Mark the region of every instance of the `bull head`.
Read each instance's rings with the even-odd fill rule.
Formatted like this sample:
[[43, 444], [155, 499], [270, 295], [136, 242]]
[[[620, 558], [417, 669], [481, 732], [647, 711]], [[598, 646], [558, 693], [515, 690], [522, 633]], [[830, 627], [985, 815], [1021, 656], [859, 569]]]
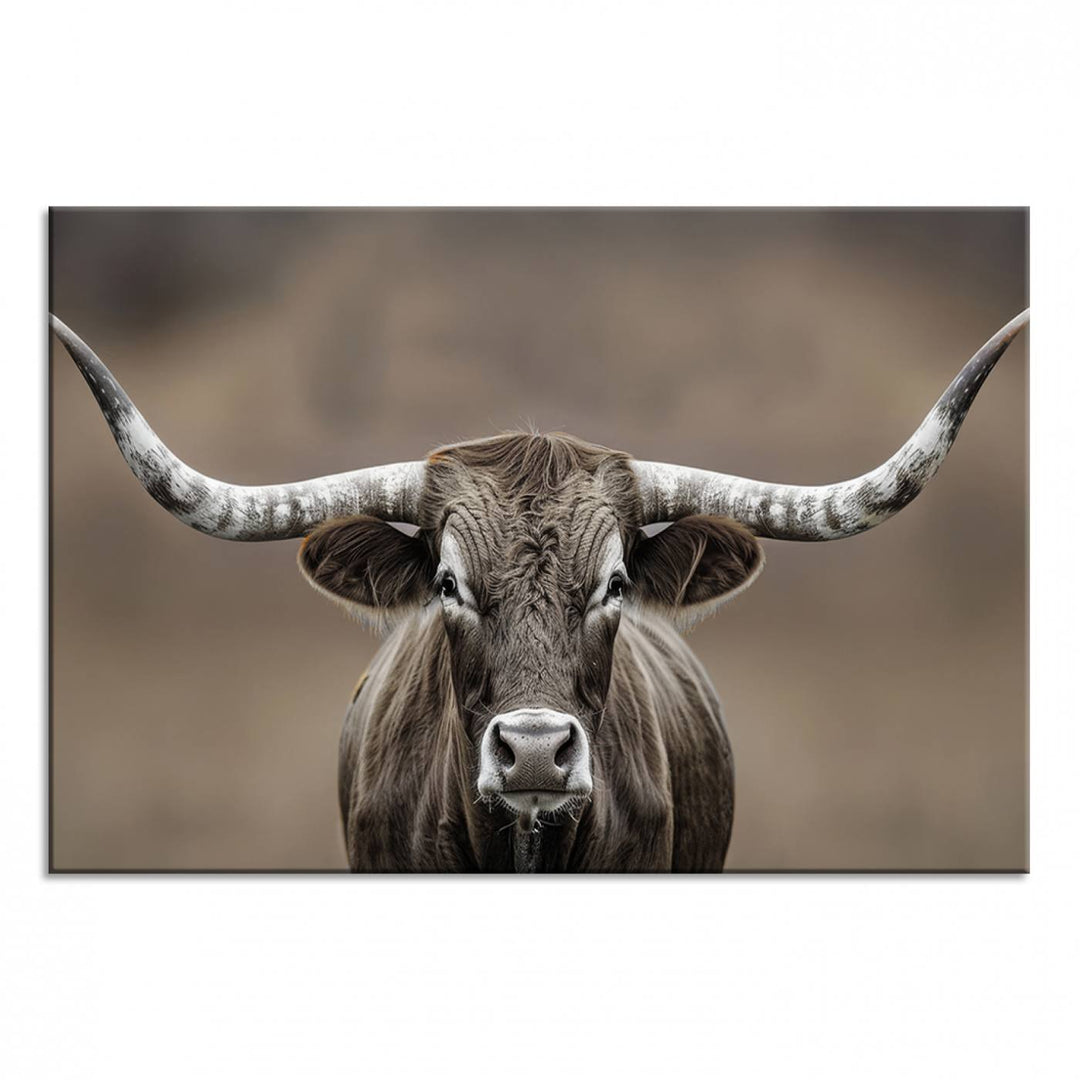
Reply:
[[[440, 615], [449, 672], [462, 728], [467, 732], [474, 790], [527, 824], [540, 813], [574, 809], [605, 771], [592, 739], [603, 719], [624, 606], [658, 608], [680, 623], [700, 618], [753, 580], [765, 562], [757, 538], [823, 542], [855, 535], [888, 520], [919, 493], [943, 462], [975, 395], [1011, 341], [1030, 319], [1026, 310], [997, 332], [965, 365], [915, 432], [887, 462], [858, 478], [817, 488], [767, 483], [685, 466], [641, 461], [564, 436], [509, 435], [445, 448], [420, 461], [380, 466], [289, 484], [247, 487], [223, 483], [192, 470], [162, 443], [99, 358], [55, 316], [51, 325], [91, 387], [124, 458], [144, 488], [181, 521], [209, 535], [232, 540], [259, 541], [305, 537], [298, 562], [315, 588], [370, 622], [424, 609]], [[413, 533], [389, 527], [390, 522], [413, 526]], [[673, 523], [654, 535], [646, 526]]]

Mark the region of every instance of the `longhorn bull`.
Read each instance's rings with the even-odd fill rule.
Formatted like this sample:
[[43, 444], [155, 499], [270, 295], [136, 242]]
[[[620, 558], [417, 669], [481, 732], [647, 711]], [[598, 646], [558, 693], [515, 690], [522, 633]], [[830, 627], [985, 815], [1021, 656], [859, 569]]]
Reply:
[[822, 542], [856, 535], [887, 520], [911, 501], [939, 469], [979, 388], [1030, 315], [1025, 310], [994, 335], [965, 365], [911, 437], [883, 465], [853, 480], [817, 487], [766, 483], [682, 465], [647, 462], [564, 435], [511, 434], [442, 448], [424, 460], [372, 467], [281, 486], [236, 486], [202, 475], [177, 458], [158, 438], [104, 364], [78, 336], [53, 316], [52, 327], [89, 384], [124, 458], [144, 488], [180, 521], [208, 535], [239, 541], [302, 539], [299, 569], [318, 591], [389, 634], [347, 710], [340, 748], [339, 796], [349, 864], [355, 870], [720, 870], [733, 828], [733, 757], [716, 694], [704, 670], [677, 632], [750, 585], [765, 564], [760, 539]]

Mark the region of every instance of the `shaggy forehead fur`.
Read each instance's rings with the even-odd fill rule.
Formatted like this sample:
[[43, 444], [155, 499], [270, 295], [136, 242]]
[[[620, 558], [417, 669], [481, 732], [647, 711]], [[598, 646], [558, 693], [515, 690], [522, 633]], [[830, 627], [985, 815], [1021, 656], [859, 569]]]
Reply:
[[640, 523], [640, 502], [629, 455], [561, 434], [512, 433], [443, 448], [429, 456], [419, 524], [438, 550], [445, 529], [456, 537], [469, 570], [471, 586], [483, 588], [493, 601], [525, 564], [542, 577], [558, 575], [560, 586], [571, 591], [586, 586], [584, 579], [599, 554], [602, 540], [617, 527], [626, 546]]

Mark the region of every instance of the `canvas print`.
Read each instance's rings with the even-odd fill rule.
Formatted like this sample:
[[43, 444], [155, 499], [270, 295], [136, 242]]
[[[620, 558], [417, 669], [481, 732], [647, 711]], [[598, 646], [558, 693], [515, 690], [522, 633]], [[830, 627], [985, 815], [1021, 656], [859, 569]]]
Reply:
[[1024, 209], [740, 210], [55, 210], [50, 214], [51, 566], [50, 867], [55, 871], [630, 872], [1020, 870], [1027, 869], [1026, 540], [1027, 213]]

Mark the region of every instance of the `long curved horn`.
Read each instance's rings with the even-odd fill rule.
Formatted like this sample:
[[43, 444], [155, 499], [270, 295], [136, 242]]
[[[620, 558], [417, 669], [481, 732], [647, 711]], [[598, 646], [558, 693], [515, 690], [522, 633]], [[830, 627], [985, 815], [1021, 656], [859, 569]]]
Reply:
[[706, 513], [726, 516], [740, 522], [760, 537], [799, 541], [824, 541], [853, 536], [884, 522], [915, 498], [943, 462], [978, 390], [1015, 336], [1029, 323], [1030, 308], [1025, 310], [996, 333], [966, 364], [907, 442], [881, 466], [855, 479], [824, 486], [801, 486], [767, 483], [691, 467], [650, 462], [631, 462], [638, 480], [645, 523], [674, 520], [690, 514]]
[[89, 347], [61, 321], [50, 314], [51, 327], [84, 376], [129, 467], [147, 492], [182, 522], [210, 536], [239, 541], [265, 541], [303, 537], [322, 522], [333, 518], [364, 514], [405, 523], [416, 523], [424, 473], [424, 462], [410, 462], [372, 467], [293, 483], [262, 486], [236, 486], [206, 476], [179, 460], [154, 432], [114, 377]]

